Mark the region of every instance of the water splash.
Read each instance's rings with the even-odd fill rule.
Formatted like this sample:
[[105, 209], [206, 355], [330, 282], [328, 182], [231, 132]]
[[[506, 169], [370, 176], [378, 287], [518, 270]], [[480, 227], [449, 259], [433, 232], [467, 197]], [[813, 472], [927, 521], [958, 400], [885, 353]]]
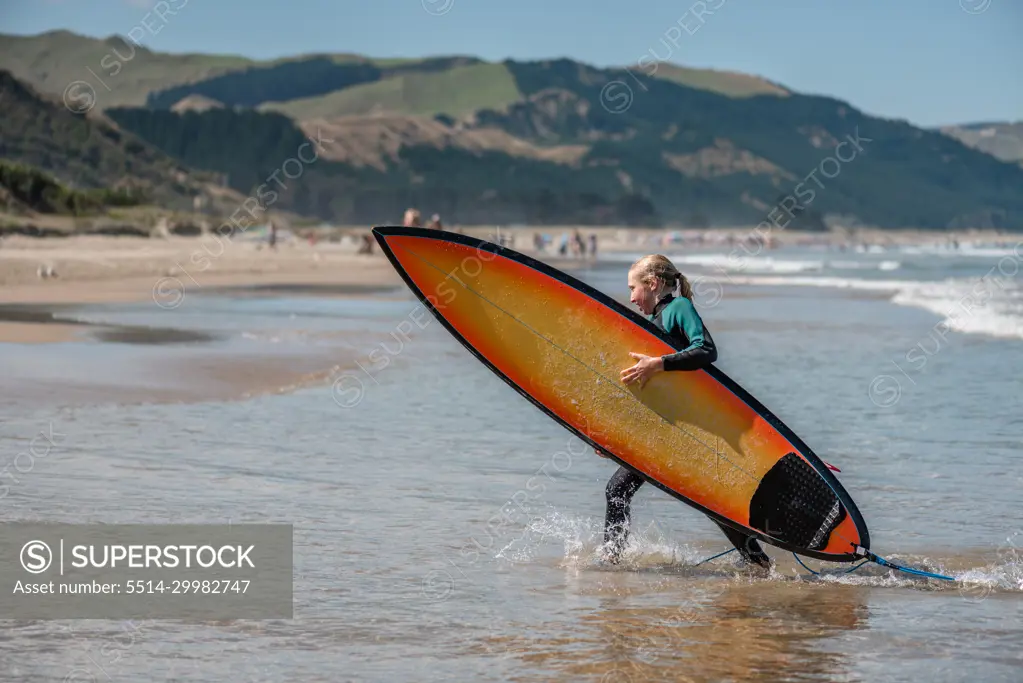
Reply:
[[805, 560], [816, 575], [799, 566], [790, 555], [768, 547], [776, 565], [769, 573], [755, 576], [746, 571], [735, 553], [703, 564], [710, 557], [727, 548], [723, 545], [714, 547], [681, 543], [667, 536], [655, 520], [643, 525], [633, 525], [628, 544], [618, 565], [610, 565], [602, 559], [603, 519], [566, 515], [551, 506], [530, 518], [517, 536], [505, 544], [495, 555], [495, 559], [516, 563], [529, 563], [548, 559], [563, 567], [578, 570], [612, 570], [691, 575], [700, 565], [699, 576], [732, 579], [741, 576], [758, 580], [837, 584], [886, 588], [907, 588], [930, 591], [958, 591], [967, 601], [980, 601], [994, 593], [1023, 593], [1023, 553], [1008, 540], [997, 549], [995, 561], [978, 566], [976, 557], [931, 558], [926, 556], [893, 554], [887, 558], [904, 565], [954, 577], [956, 582], [946, 582], [910, 575], [870, 563], [850, 573], [851, 565]]

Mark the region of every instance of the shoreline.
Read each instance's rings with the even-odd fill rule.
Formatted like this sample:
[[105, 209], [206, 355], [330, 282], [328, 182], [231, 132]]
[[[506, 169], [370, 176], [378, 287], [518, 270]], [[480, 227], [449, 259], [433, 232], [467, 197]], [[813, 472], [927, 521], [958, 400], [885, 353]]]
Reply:
[[[72, 321], [44, 318], [53, 307], [152, 300], [155, 307], [171, 310], [197, 291], [244, 295], [269, 293], [305, 296], [380, 296], [390, 290], [403, 291], [401, 279], [376, 247], [372, 254], [358, 254], [360, 240], [346, 227], [341, 241], [311, 241], [297, 237], [281, 242], [275, 250], [252, 238], [223, 241], [214, 236], [149, 238], [118, 236], [70, 236], [56, 239], [15, 236], [0, 240], [0, 305], [10, 311], [10, 305], [33, 306], [41, 317], [0, 315], [0, 343], [54, 343], [74, 340], [84, 327]], [[741, 249], [745, 239], [756, 237], [755, 227], [692, 231], [611, 227], [579, 228], [584, 236], [597, 235], [598, 254], [657, 251], [671, 254], [687, 248], [715, 251]], [[844, 233], [811, 233], [777, 230], [765, 233], [780, 246], [809, 245], [837, 247], [856, 243], [893, 247], [939, 243], [1006, 240], [1006, 235], [990, 232], [857, 231], [855, 235]], [[560, 236], [577, 228], [552, 226], [503, 229], [484, 227], [463, 228], [461, 232], [485, 239], [512, 236], [514, 248], [568, 272], [593, 265], [592, 258], [569, 258], [553, 253]], [[532, 249], [536, 235], [545, 235], [554, 241], [542, 253]], [[668, 242], [673, 236], [682, 242]]]
[[[66, 237], [58, 241], [18, 236], [0, 243], [0, 307], [33, 306], [36, 315], [0, 315], [0, 343], [47, 343], [73, 340], [80, 325], [45, 317], [55, 307], [92, 304], [152, 301], [156, 308], [173, 309], [194, 292], [229, 293], [241, 296], [266, 293], [306, 296], [376, 296], [404, 290], [402, 280], [378, 248], [371, 254], [358, 254], [356, 240], [339, 243], [298, 241], [284, 242], [275, 251], [260, 242], [244, 241], [222, 244], [214, 237], [155, 239], [131, 237], [90, 236]], [[555, 258], [541, 253], [539, 258], [568, 271], [591, 261]]]
[[[220, 334], [188, 328], [172, 311], [193, 296], [357, 298], [387, 301], [413, 299], [387, 259], [379, 252], [358, 255], [356, 239], [346, 243], [286, 241], [273, 251], [260, 242], [238, 241], [202, 261], [194, 256], [211, 243], [200, 238], [154, 239], [88, 236], [55, 241], [35, 238], [6, 239], [0, 249], [0, 336], [10, 367], [5, 385], [7, 395], [19, 403], [72, 401], [76, 404], [115, 403], [166, 403], [238, 400], [319, 385], [329, 386], [343, 369], [355, 364], [359, 356], [347, 341], [330, 342], [296, 354], [276, 347], [223, 346]], [[660, 251], [672, 256], [694, 246], [690, 242], [657, 245], [668, 232], [615, 229], [597, 230], [600, 254]], [[148, 325], [82, 321], [75, 318], [79, 306], [139, 302]], [[559, 257], [525, 248], [542, 229], [528, 229], [515, 233], [515, 248], [567, 272], [593, 267], [600, 260]], [[741, 248], [742, 243], [718, 231], [714, 243], [697, 245], [700, 251], [716, 253]], [[934, 244], [933, 235], [903, 235], [901, 244]], [[144, 363], [144, 387], [130, 369], [131, 363]], [[51, 266], [56, 277], [39, 277], [38, 265]], [[49, 343], [86, 342], [59, 349], [45, 349]], [[55, 364], [68, 368], [58, 379], [50, 368]], [[856, 296], [874, 298], [880, 295], [857, 291]], [[480, 230], [477, 237], [494, 237], [493, 232]], [[625, 260], [609, 265], [625, 268]], [[181, 265], [199, 263], [189, 271]], [[99, 352], [99, 344], [114, 344]], [[369, 348], [373, 336], [362, 341]]]

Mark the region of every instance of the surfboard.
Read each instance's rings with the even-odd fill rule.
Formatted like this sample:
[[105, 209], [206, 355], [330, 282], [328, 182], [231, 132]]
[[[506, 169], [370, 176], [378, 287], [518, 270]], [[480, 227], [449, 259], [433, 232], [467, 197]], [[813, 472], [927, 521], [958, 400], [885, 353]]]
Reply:
[[824, 560], [847, 562], [863, 557], [870, 544], [866, 524], [848, 493], [818, 456], [768, 409], [715, 366], [696, 371], [656, 373], [642, 388], [621, 383], [619, 371], [634, 364], [628, 352], [659, 356], [680, 350], [669, 336], [637, 312], [566, 273], [512, 249], [464, 235], [424, 228], [378, 227], [372, 231], [388, 259], [418, 299], [467, 350], [527, 400], [596, 449], [643, 476], [649, 482], [718, 521], [781, 548]]

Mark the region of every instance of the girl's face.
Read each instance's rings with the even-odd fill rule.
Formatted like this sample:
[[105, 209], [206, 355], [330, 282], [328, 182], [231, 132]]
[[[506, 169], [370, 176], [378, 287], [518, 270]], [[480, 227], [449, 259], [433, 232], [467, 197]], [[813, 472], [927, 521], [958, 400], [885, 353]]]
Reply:
[[659, 297], [660, 284], [656, 278], [651, 278], [645, 282], [641, 280], [639, 275], [635, 270], [630, 270], [628, 277], [628, 285], [630, 293], [630, 302], [638, 308], [643, 314], [648, 315], [652, 314]]

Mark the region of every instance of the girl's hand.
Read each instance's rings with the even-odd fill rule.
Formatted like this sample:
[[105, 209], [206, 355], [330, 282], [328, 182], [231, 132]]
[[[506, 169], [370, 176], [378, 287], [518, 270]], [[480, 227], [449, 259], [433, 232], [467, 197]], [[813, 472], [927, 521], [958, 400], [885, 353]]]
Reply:
[[629, 352], [632, 358], [637, 359], [637, 363], [633, 366], [621, 372], [621, 379], [626, 384], [631, 384], [638, 381], [641, 389], [651, 377], [658, 372], [663, 371], [663, 361], [661, 357], [652, 357], [637, 353]]
[[610, 456], [605, 455], [603, 452], [598, 449], [594, 449], [596, 454], [601, 457], [606, 459]]

